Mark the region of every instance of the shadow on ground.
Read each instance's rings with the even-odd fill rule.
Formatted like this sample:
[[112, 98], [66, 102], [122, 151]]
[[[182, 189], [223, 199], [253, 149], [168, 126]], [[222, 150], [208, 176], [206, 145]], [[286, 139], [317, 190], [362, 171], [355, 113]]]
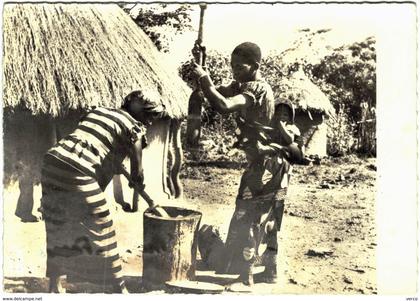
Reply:
[[[4, 291], [7, 293], [48, 293], [48, 278], [26, 277], [4, 277]], [[97, 284], [82, 282], [74, 282], [70, 283], [68, 282], [63, 284], [66, 287], [67, 293], [111, 293], [111, 289], [110, 287]], [[132, 293], [148, 293], [153, 290], [144, 288], [142, 282], [142, 277], [137, 277], [130, 276], [126, 277], [123, 277], [126, 283], [127, 289]]]
[[[4, 277], [4, 291], [7, 293], [48, 293], [48, 288], [49, 282], [47, 277]], [[123, 278], [130, 293], [147, 294], [155, 294], [168, 293], [172, 294], [177, 293], [193, 293], [198, 294], [207, 292], [200, 290], [199, 286], [190, 292], [187, 288], [183, 289], [176, 287], [161, 285], [157, 285], [151, 286], [144, 283], [141, 276], [125, 276]], [[213, 271], [209, 271], [205, 264], [201, 260], [197, 260], [196, 267], [196, 277], [195, 281], [200, 282], [218, 285], [226, 287], [237, 281], [238, 275], [231, 275], [217, 274]], [[85, 282], [75, 279], [67, 280], [63, 284], [66, 289], [67, 293], [88, 293], [92, 294], [99, 293], [112, 293], [112, 290], [110, 286]], [[215, 293], [210, 291], [206, 293]]]

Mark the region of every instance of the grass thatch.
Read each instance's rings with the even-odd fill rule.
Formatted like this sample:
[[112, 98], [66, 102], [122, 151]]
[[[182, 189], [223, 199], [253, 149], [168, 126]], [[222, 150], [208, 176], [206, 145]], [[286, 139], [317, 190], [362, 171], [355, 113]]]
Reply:
[[278, 89], [274, 89], [275, 99], [289, 99], [295, 106], [298, 109], [306, 111], [313, 111], [323, 113], [330, 117], [335, 115], [335, 111], [328, 97], [304, 74], [303, 70], [298, 70], [287, 77], [283, 77], [278, 84]]
[[190, 90], [177, 74], [175, 70], [170, 70], [163, 65], [161, 55], [147, 36], [120, 7], [114, 4], [65, 4], [27, 3], [23, 4], [5, 4], [3, 12], [3, 107], [23, 106], [35, 113], [45, 113], [57, 116], [71, 109], [78, 109], [90, 106], [108, 106], [115, 107], [120, 105], [123, 97], [133, 90], [140, 89], [147, 95], [165, 105], [171, 117], [178, 118], [186, 115]]

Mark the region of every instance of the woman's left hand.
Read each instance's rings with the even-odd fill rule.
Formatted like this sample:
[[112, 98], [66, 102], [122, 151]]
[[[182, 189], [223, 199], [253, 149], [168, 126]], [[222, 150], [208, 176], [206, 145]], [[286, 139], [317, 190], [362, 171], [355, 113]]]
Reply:
[[132, 210], [130, 204], [124, 202], [120, 204], [122, 205], [121, 206], [124, 212], [132, 212]]
[[134, 188], [141, 189], [139, 190], [144, 190], [145, 186], [143, 182], [144, 182], [144, 175], [142, 171], [136, 175], [131, 177], [131, 183], [129, 183], [129, 187]]
[[198, 80], [202, 77], [206, 75], [207, 75], [207, 73], [202, 66], [195, 63], [193, 63], [193, 68], [191, 70], [191, 74], [194, 79]]

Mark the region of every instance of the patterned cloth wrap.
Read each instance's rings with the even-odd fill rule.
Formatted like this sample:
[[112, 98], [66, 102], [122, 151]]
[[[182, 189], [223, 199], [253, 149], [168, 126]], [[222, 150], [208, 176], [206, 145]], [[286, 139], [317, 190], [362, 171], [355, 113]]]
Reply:
[[264, 144], [268, 144], [270, 140], [270, 136], [267, 132], [268, 127], [264, 126], [257, 122], [250, 122], [239, 116], [235, 119], [238, 127], [235, 132], [237, 141], [233, 145], [233, 147], [243, 150], [254, 157], [258, 156], [258, 152], [256, 146], [257, 140]]
[[[292, 167], [286, 158], [284, 153], [280, 152], [273, 155], [263, 155], [259, 153], [257, 146], [258, 141], [266, 145], [274, 142], [270, 134], [275, 130], [270, 123], [274, 114], [274, 98], [270, 86], [263, 80], [243, 84], [233, 83], [229, 86], [220, 88], [219, 91], [226, 97], [233, 96], [240, 93], [250, 96], [254, 104], [238, 114], [237, 121], [238, 128], [237, 133], [237, 141], [234, 146], [244, 151], [247, 156], [249, 163], [242, 176], [240, 186], [236, 200], [236, 207], [230, 223], [227, 239], [224, 244], [215, 227], [205, 225], [200, 229], [198, 246], [202, 258], [211, 269], [215, 269], [217, 273], [240, 274], [249, 273], [253, 266], [257, 264], [270, 265], [276, 265], [277, 248], [277, 233], [280, 229], [284, 206], [284, 203]], [[261, 262], [261, 258], [269, 258], [268, 262]]]
[[[207, 263], [208, 267], [221, 274], [241, 274], [249, 272], [253, 265], [276, 265], [277, 249], [278, 251], [277, 233], [280, 229], [288, 185], [292, 170], [292, 165], [279, 154], [272, 156], [268, 156], [252, 162], [248, 165], [242, 176], [239, 190], [236, 201], [236, 207], [230, 223], [226, 244], [221, 239], [217, 229], [212, 226], [204, 225], [199, 234], [199, 248], [202, 259]], [[246, 248], [254, 250], [251, 258], [245, 258], [244, 253]]]
[[244, 150], [246, 154], [252, 158], [258, 157], [260, 155], [257, 147], [257, 141], [264, 145], [270, 145], [279, 150], [282, 154], [282, 156], [292, 163], [300, 163], [300, 162], [304, 156], [303, 149], [303, 143], [301, 138], [299, 129], [293, 124], [286, 125], [287, 130], [293, 133], [296, 141], [289, 145], [284, 144], [278, 130], [274, 125], [268, 126], [263, 125], [260, 123], [255, 121], [251, 122], [246, 122], [242, 117], [238, 117], [236, 120], [238, 127], [236, 134], [237, 141], [233, 145], [233, 147]]
[[[292, 168], [291, 164], [279, 155], [265, 157], [249, 164], [242, 177], [238, 194], [236, 201], [236, 208], [230, 223], [228, 235], [225, 246], [227, 256], [224, 256], [221, 265], [221, 272], [228, 273], [246, 273], [252, 264], [256, 261], [258, 257], [262, 256], [265, 248], [267, 253], [277, 254], [278, 245], [277, 240], [277, 233], [280, 229], [285, 199]], [[253, 254], [248, 260], [244, 254], [246, 248], [253, 250]], [[275, 256], [271, 259], [275, 260]]]

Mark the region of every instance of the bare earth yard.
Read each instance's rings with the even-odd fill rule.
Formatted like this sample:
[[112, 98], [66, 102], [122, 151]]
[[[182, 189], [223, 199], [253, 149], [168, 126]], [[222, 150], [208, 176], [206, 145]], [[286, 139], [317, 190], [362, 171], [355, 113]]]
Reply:
[[[281, 231], [279, 235], [280, 248], [278, 261], [280, 280], [276, 285], [256, 284], [252, 292], [262, 294], [376, 294], [376, 244], [377, 234], [375, 217], [376, 173], [375, 159], [361, 159], [354, 156], [322, 160], [321, 165], [305, 166], [295, 166]], [[4, 195], [4, 258], [3, 271], [5, 292], [47, 292], [47, 281], [45, 277], [45, 234], [43, 222], [31, 223], [22, 223], [14, 214], [15, 204], [7, 203], [7, 195]], [[187, 163], [182, 172], [182, 181], [184, 185], [184, 201], [166, 201], [166, 205], [191, 208], [203, 213], [202, 223], [219, 225], [221, 234], [225, 238], [230, 219], [234, 209], [235, 197], [241, 174], [241, 168], [234, 168], [229, 164], [212, 164], [196, 166]], [[141, 202], [137, 213], [127, 213], [115, 204], [115, 222], [118, 233], [118, 242], [124, 262], [124, 271], [130, 291], [140, 293], [165, 293], [165, 291], [145, 291], [141, 285], [142, 261], [142, 214], [146, 207]], [[68, 292], [96, 292], [98, 288], [86, 283], [68, 283]], [[197, 271], [198, 280], [204, 280], [222, 284], [225, 280], [207, 271]]]

